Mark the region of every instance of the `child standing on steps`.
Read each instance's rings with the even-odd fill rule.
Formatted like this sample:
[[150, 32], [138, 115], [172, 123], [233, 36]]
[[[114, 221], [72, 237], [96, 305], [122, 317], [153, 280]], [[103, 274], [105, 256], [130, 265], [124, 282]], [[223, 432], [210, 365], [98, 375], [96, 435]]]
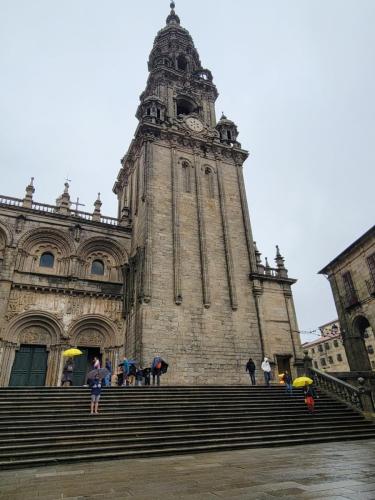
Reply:
[[315, 390], [313, 386], [311, 385], [305, 384], [304, 389], [303, 387], [305, 402], [307, 406], [309, 413], [313, 414], [315, 410], [315, 398], [317, 398], [317, 395]]
[[98, 376], [91, 382], [91, 414], [98, 414], [98, 409], [101, 392], [101, 382]]

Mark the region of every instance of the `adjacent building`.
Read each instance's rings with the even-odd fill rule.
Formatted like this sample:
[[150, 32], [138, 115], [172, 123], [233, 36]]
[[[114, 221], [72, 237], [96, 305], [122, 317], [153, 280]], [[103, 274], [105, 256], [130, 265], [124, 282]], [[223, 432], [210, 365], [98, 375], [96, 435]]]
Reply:
[[375, 226], [373, 226], [321, 270], [320, 274], [326, 275], [330, 283], [341, 327], [341, 333], [349, 366], [352, 371], [367, 371], [375, 368], [374, 361], [375, 341], [374, 337], [375, 327]]
[[[316, 340], [302, 344], [303, 349], [312, 360], [314, 367], [320, 370], [330, 372], [345, 372], [349, 371], [349, 366], [340, 329], [340, 324], [338, 320], [335, 320], [319, 327], [321, 334]], [[372, 368], [375, 371], [375, 339], [371, 328], [369, 326], [364, 333], [365, 344]]]

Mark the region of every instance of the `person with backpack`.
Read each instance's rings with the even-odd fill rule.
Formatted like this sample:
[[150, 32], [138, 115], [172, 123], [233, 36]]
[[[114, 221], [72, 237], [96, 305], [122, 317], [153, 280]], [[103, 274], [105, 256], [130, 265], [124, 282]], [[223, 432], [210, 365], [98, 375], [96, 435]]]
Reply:
[[256, 366], [252, 358], [249, 358], [249, 359], [246, 365], [246, 371], [250, 373], [249, 374], [252, 385], [256, 385], [256, 380], [255, 376]]
[[155, 379], [157, 384], [159, 387], [160, 385], [160, 375], [164, 373], [166, 373], [168, 365], [159, 355], [155, 356], [152, 362], [151, 368], [152, 378], [152, 382], [154, 386], [155, 384]]

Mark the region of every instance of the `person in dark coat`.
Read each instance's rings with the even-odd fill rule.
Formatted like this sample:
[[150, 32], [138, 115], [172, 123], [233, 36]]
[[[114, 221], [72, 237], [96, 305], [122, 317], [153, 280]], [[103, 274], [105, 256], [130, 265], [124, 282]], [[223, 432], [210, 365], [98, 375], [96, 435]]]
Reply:
[[73, 384], [73, 379], [74, 363], [72, 358], [68, 358], [64, 364], [62, 380], [62, 386], [72, 386]]
[[150, 386], [150, 380], [151, 368], [148, 367], [143, 369], [144, 385], [146, 386]]
[[151, 367], [151, 371], [152, 375], [153, 385], [155, 385], [155, 379], [157, 384], [159, 387], [160, 385], [160, 375], [166, 373], [168, 368], [168, 364], [159, 356], [155, 356], [152, 363]]
[[107, 358], [105, 364], [105, 368], [107, 369], [109, 373], [108, 374], [104, 379], [104, 386], [109, 387], [111, 387], [112, 373], [112, 364], [110, 360], [110, 359]]
[[288, 370], [285, 370], [283, 377], [283, 380], [286, 387], [286, 392], [292, 395], [292, 378]]
[[249, 374], [252, 385], [256, 385], [256, 380], [255, 376], [256, 366], [252, 358], [249, 358], [249, 359], [246, 365], [246, 370]]

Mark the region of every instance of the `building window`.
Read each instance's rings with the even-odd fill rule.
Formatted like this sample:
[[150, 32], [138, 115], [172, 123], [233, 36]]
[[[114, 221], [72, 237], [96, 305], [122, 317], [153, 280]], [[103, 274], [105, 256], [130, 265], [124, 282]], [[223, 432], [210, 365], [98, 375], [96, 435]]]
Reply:
[[374, 349], [372, 345], [368, 345], [367, 348], [368, 353], [370, 354], [374, 354]]
[[346, 271], [342, 276], [348, 307], [349, 306], [354, 304], [358, 301], [356, 292], [350, 271]]
[[341, 354], [337, 354], [337, 360], [338, 362], [342, 362], [343, 360], [342, 355]]
[[320, 362], [322, 366], [326, 366], [327, 365], [326, 360], [325, 358], [322, 358], [321, 357]]
[[330, 345], [327, 341], [325, 344], [325, 349], [328, 350], [330, 349]]
[[333, 362], [333, 357], [331, 356], [328, 357], [328, 362], [331, 364], [333, 364], [334, 360]]
[[371, 365], [374, 370], [375, 370], [375, 361], [371, 361]]
[[100, 275], [104, 275], [104, 263], [100, 260], [94, 260], [92, 263], [91, 270], [91, 274]]
[[314, 363], [314, 366], [317, 370], [318, 368], [318, 364], [315, 360], [313, 363]]
[[53, 268], [54, 266], [54, 261], [55, 259], [53, 254], [49, 252], [46, 252], [42, 254], [40, 258], [39, 265], [41, 267]]
[[368, 257], [367, 256], [367, 261], [371, 276], [373, 281], [375, 281], [375, 253], [373, 253], [373, 254]]
[[337, 347], [335, 348], [339, 347], [339, 343], [338, 340], [334, 340], [333, 345], [334, 343], [334, 347]]
[[315, 350], [313, 347], [311, 350], [312, 355], [313, 354], [315, 354]]
[[321, 352], [323, 352], [323, 346], [321, 345], [318, 346], [318, 351]]
[[186, 58], [182, 55], [180, 55], [177, 59], [177, 65], [178, 69], [182, 71], [186, 71], [187, 67], [187, 62]]
[[214, 179], [213, 172], [208, 166], [205, 170], [205, 175], [207, 186], [207, 190], [209, 198], [214, 198], [215, 193], [214, 186]]
[[190, 174], [191, 169], [190, 165], [188, 162], [184, 161], [182, 164], [183, 184], [183, 188], [184, 192], [189, 193], [191, 192], [191, 172]]

